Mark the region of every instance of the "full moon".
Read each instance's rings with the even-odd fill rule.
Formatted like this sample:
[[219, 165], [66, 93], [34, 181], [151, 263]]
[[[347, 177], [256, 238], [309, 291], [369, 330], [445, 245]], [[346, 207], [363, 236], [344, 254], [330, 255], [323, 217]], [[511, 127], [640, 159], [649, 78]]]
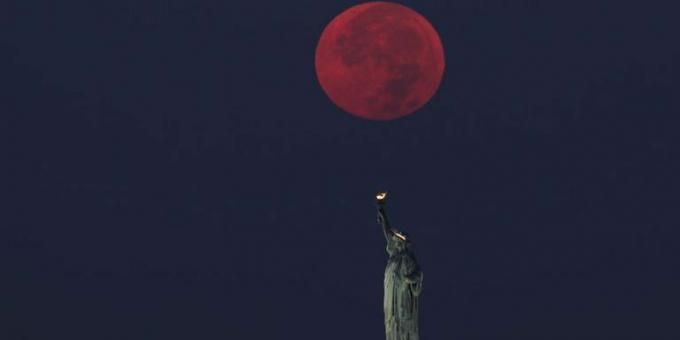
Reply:
[[443, 48], [438, 34], [431, 24], [422, 15], [403, 5], [387, 2], [377, 1], [360, 4], [349, 8], [334, 18], [323, 31], [317, 46], [315, 56], [315, 68], [320, 85], [331, 101], [345, 111], [356, 116], [372, 120], [393, 120], [410, 114], [422, 107], [432, 98], [441, 83], [445, 61]]

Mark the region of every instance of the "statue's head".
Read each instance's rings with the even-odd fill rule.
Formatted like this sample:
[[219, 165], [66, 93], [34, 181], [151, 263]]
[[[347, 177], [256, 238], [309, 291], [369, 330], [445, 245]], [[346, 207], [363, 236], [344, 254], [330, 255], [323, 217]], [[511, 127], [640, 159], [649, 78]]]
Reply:
[[391, 254], [400, 252], [409, 249], [410, 245], [410, 240], [406, 234], [397, 230], [393, 230], [391, 237], [391, 241], [388, 245], [388, 252]]
[[410, 242], [408, 238], [405, 233], [395, 230], [393, 230], [393, 236], [397, 239], [403, 242]]

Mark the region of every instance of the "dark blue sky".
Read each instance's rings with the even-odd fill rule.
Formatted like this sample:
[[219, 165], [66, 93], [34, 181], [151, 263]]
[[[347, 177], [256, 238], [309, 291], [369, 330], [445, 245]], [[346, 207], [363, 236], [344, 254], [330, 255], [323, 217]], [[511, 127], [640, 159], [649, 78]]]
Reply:
[[3, 157], [3, 217], [0, 226], [0, 339], [377, 339], [383, 338], [382, 283], [386, 255], [373, 204], [373, 194], [383, 187], [391, 191], [391, 222], [411, 235], [425, 275], [421, 302], [421, 339], [677, 339], [680, 308], [678, 205], [680, 163], [677, 146], [680, 78], [677, 7], [608, 1], [594, 3], [509, 1], [402, 1], [428, 18], [439, 31], [446, 53], [446, 72], [438, 94], [418, 113], [392, 122], [365, 121], [341, 112], [321, 91], [314, 73], [314, 50], [322, 29], [336, 14], [357, 2], [345, 1], [8, 1], [0, 5], [1, 104]]

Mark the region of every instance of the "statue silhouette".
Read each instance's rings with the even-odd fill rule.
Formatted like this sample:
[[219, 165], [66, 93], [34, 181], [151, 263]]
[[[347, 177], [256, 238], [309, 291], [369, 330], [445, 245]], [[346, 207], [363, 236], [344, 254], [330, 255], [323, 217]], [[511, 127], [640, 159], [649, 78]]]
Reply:
[[386, 193], [380, 193], [376, 196], [377, 200], [378, 222], [382, 225], [387, 244], [386, 250], [389, 256], [388, 262], [385, 270], [384, 285], [384, 309], [386, 340], [418, 340], [418, 299], [422, 290], [423, 274], [413, 252], [410, 239], [403, 233], [392, 228], [388, 221], [385, 209]]

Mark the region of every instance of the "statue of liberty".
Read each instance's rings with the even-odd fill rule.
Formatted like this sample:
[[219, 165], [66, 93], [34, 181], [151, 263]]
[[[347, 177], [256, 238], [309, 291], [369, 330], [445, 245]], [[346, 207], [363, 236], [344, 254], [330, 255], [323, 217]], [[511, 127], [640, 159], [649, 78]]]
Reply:
[[386, 248], [389, 258], [385, 271], [384, 284], [384, 301], [383, 305], [385, 321], [386, 340], [419, 340], [418, 325], [418, 299], [422, 290], [423, 274], [412, 250], [410, 239], [403, 233], [392, 228], [388, 221], [385, 211], [386, 193], [382, 192], [377, 195], [378, 222], [382, 225], [387, 244]]

